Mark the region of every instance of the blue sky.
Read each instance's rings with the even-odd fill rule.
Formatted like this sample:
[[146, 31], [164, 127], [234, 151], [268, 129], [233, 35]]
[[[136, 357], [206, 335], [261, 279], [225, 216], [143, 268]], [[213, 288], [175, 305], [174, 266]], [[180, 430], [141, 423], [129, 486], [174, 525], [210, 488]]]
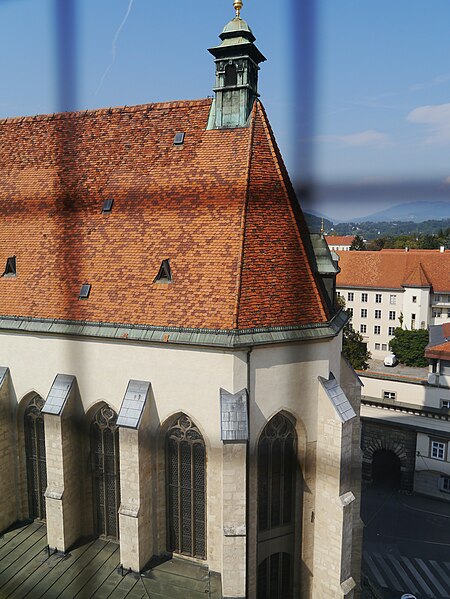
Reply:
[[[316, 10], [316, 54], [301, 45], [312, 24], [304, 23], [305, 13], [294, 12], [295, 0], [246, 0], [242, 13], [257, 37], [257, 44], [268, 60], [260, 66], [260, 92], [293, 181], [315, 180], [320, 185], [314, 208], [332, 216], [344, 218], [367, 214], [390, 204], [421, 199], [449, 199], [450, 189], [450, 37], [448, 33], [450, 1], [444, 0], [311, 0]], [[81, 109], [169, 100], [199, 98], [211, 94], [214, 77], [213, 61], [206, 49], [216, 44], [222, 27], [233, 15], [232, 0], [197, 0], [194, 4], [181, 0], [166, 0], [162, 4], [149, 0], [76, 0], [77, 63], [77, 109]], [[53, 112], [59, 110], [54, 5], [68, 0], [0, 0], [0, 117]], [[302, 76], [305, 52], [310, 63], [315, 55], [315, 82]], [[401, 187], [402, 182], [409, 183], [404, 194], [383, 193], [383, 185]], [[314, 115], [302, 109], [306, 99], [314, 107]], [[380, 191], [376, 198], [365, 192], [375, 186]], [[113, 62], [113, 41], [119, 29]], [[414, 197], [414, 180], [418, 190]]]

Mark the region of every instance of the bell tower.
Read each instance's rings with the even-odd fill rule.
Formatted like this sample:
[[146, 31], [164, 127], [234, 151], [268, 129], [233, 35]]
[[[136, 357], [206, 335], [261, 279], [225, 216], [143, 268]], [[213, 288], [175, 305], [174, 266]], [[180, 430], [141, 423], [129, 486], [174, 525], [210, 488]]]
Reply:
[[208, 123], [208, 129], [245, 127], [252, 109], [255, 100], [259, 95], [257, 91], [259, 64], [266, 60], [254, 43], [256, 39], [247, 23], [239, 16], [243, 4], [242, 0], [234, 0], [236, 15], [224, 28], [219, 37], [223, 41], [219, 45], [208, 50], [215, 57], [216, 73], [216, 80], [214, 89], [215, 97], [212, 105]]

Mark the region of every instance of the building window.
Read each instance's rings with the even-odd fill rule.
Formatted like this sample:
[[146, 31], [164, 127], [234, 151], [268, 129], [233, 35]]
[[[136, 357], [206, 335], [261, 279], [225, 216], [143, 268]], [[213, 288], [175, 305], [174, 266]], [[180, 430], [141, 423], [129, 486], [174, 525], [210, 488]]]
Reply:
[[94, 521], [97, 535], [119, 539], [119, 520], [118, 511], [120, 504], [120, 479], [119, 432], [117, 424], [117, 413], [108, 406], [103, 406], [96, 413], [91, 425], [91, 452], [93, 479], [94, 503]]
[[361, 296], [361, 301], [364, 302], [364, 303], [368, 301], [368, 294], [366, 293], [362, 293]]
[[388, 329], [388, 333], [390, 336], [394, 336], [395, 332], [395, 327], [389, 327]]
[[381, 327], [379, 325], [375, 325], [374, 328], [374, 334], [381, 334]]
[[349, 301], [353, 301], [354, 299], [354, 293], [352, 292], [348, 292], [347, 296], [348, 300]]
[[417, 296], [412, 296], [412, 301], [413, 303], [417, 303]]
[[383, 351], [387, 351], [387, 344], [382, 344], [382, 349]]
[[361, 316], [362, 318], [366, 318], [367, 316], [367, 309], [361, 309]]
[[381, 310], [375, 310], [375, 319], [381, 319]]
[[396, 312], [394, 311], [389, 311], [389, 320], [395, 320], [396, 318]]
[[430, 457], [440, 460], [444, 461], [446, 458], [446, 445], [448, 444], [440, 441], [431, 440], [430, 449]]
[[375, 343], [375, 350], [380, 350], [380, 343]]
[[432, 316], [435, 318], [440, 318], [441, 316], [441, 310], [439, 309], [435, 310], [433, 310]]
[[354, 308], [351, 307], [347, 308], [348, 315], [349, 314], [352, 318], [353, 314], [353, 309]]
[[396, 295], [390, 295], [390, 304], [392, 305], [396, 305]]
[[441, 405], [441, 408], [450, 409], [450, 400], [445, 400], [441, 399], [440, 401]]
[[376, 294], [375, 297], [375, 303], [381, 303], [382, 301], [382, 294]]
[[386, 400], [395, 400], [396, 398], [396, 392], [388, 391], [383, 391], [383, 399]]
[[360, 327], [360, 331], [361, 333], [365, 333], [367, 332], [367, 328], [366, 324], [361, 324]]
[[339, 291], [335, 292], [337, 293], [337, 297], [341, 297], [341, 293]]
[[31, 400], [26, 409], [24, 417], [25, 446], [28, 493], [29, 517], [33, 519], [45, 520], [46, 516], [46, 508], [45, 493], [47, 486], [46, 457], [44, 422], [44, 418], [41, 411], [45, 401], [40, 397], [36, 395]]
[[169, 551], [206, 560], [206, 456], [204, 440], [199, 430], [185, 414], [180, 415], [168, 431], [166, 438], [166, 466], [167, 470], [166, 491], [168, 534], [168, 547]]
[[450, 478], [448, 477], [441, 476], [439, 480], [439, 489], [444, 492], [449, 493], [450, 493]]

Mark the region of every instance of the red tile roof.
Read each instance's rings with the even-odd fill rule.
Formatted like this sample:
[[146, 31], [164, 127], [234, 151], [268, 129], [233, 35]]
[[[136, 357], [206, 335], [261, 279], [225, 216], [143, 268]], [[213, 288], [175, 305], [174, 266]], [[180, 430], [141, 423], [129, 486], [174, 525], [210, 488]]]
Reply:
[[426, 349], [425, 353], [425, 357], [429, 359], [435, 359], [450, 360], [450, 340], [439, 345], [434, 346]]
[[[17, 277], [0, 278], [0, 311], [2, 315], [214, 329], [291, 326], [325, 322], [330, 316], [307, 256], [307, 230], [262, 107], [256, 104], [250, 127], [222, 130], [206, 130], [211, 99], [12, 119], [0, 121], [0, 272], [9, 256], [17, 256]], [[169, 259], [174, 282], [166, 285], [152, 283], [164, 259]], [[82, 283], [92, 284], [89, 300], [77, 300]], [[112, 213], [101, 214], [102, 202], [114, 198]], [[176, 131], [185, 131], [184, 145], [174, 146], [173, 142]]]
[[361, 251], [347, 252], [340, 254], [339, 266], [341, 270], [337, 277], [337, 287], [353, 287], [376, 288], [399, 289], [403, 286], [427, 286], [431, 284], [434, 292], [450, 292], [450, 252], [442, 252], [430, 250], [410, 251], [384, 250], [379, 252]]
[[327, 235], [329, 236], [325, 236], [325, 240], [327, 241], [328, 245], [351, 245], [355, 238], [355, 236], [331, 236]]

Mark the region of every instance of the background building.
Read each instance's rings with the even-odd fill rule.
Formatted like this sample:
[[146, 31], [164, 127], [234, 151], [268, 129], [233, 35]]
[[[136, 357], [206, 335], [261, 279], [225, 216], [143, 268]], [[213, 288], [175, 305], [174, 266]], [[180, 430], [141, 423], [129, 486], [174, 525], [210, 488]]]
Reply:
[[328, 244], [329, 248], [333, 251], [340, 252], [349, 251], [352, 244], [356, 236], [325, 236], [324, 238]]
[[361, 408], [363, 464], [363, 480], [370, 482], [392, 476], [402, 491], [417, 492], [450, 501], [450, 457], [449, 453], [450, 429], [450, 323], [430, 327], [430, 342], [425, 353], [430, 362], [430, 368], [410, 368], [402, 365], [387, 368], [379, 361], [372, 361], [370, 370], [358, 373], [364, 385]]
[[353, 328], [360, 332], [374, 358], [383, 358], [389, 351], [389, 342], [398, 326], [409, 329], [423, 328], [450, 321], [450, 252], [442, 250], [382, 250], [378, 252], [360, 251], [341, 253], [339, 262], [340, 272], [337, 277], [337, 292], [344, 298], [347, 310], [351, 312]]

